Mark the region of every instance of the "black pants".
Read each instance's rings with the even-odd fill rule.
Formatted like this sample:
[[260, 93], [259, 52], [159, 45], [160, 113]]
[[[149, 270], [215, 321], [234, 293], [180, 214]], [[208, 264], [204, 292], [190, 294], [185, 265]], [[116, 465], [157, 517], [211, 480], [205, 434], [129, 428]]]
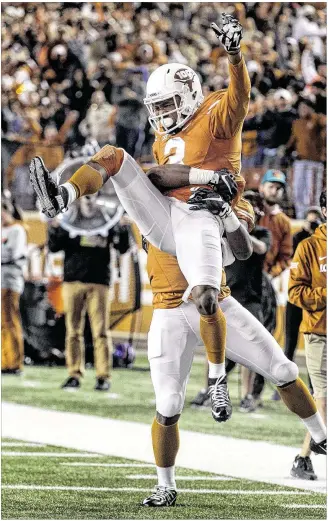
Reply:
[[116, 127], [116, 146], [122, 148], [129, 154], [134, 157], [136, 147], [139, 137], [139, 129], [129, 128], [123, 126], [118, 124]]
[[[257, 302], [250, 302], [252, 303], [242, 304], [244, 308], [248, 310], [251, 313], [263, 324], [264, 319], [261, 304]], [[225, 365], [226, 373], [228, 374], [232, 371], [236, 364], [237, 363], [230, 360], [231, 359], [226, 359], [226, 367]]]
[[294, 305], [287, 301], [286, 311], [285, 330], [286, 337], [284, 353], [289, 360], [293, 361], [295, 352], [296, 351], [299, 329], [302, 319], [302, 309]]

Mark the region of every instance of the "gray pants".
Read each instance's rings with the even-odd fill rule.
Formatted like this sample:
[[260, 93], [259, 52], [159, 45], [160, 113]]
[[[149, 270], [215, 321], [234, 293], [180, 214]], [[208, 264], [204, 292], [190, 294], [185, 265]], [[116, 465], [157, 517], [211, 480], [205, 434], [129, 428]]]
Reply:
[[303, 219], [305, 212], [309, 206], [319, 205], [320, 194], [322, 190], [323, 182], [324, 165], [320, 162], [307, 160], [297, 160], [294, 162], [293, 181], [293, 195], [297, 219]]

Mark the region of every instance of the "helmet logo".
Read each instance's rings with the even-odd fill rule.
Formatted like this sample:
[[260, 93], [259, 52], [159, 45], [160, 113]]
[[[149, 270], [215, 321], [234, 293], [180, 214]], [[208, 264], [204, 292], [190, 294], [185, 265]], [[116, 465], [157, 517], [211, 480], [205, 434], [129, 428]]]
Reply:
[[191, 92], [192, 86], [195, 74], [193, 71], [186, 69], [180, 69], [175, 73], [174, 80], [188, 85], [188, 86]]

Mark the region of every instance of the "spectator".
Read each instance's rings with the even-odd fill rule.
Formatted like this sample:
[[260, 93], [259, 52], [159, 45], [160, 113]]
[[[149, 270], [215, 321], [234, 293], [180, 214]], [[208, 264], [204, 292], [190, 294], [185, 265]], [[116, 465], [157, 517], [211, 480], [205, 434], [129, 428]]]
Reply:
[[[325, 223], [318, 226], [311, 237], [300, 242], [296, 250], [291, 268], [288, 292], [289, 301], [303, 310], [302, 322], [300, 330], [304, 335], [306, 360], [307, 368], [309, 372], [319, 413], [326, 424], [327, 392], [327, 351], [326, 332], [327, 266], [327, 225]], [[315, 479], [312, 464], [309, 456], [313, 447], [314, 439], [309, 443], [305, 439], [300, 455], [296, 456], [291, 473], [297, 477], [308, 479]], [[327, 217], [327, 209], [326, 192], [322, 192], [320, 196], [320, 206], [325, 221]]]
[[272, 241], [271, 246], [266, 256], [264, 268], [271, 279], [278, 276], [289, 266], [292, 255], [292, 241], [290, 219], [280, 210], [279, 203], [283, 195], [283, 192], [286, 185], [286, 176], [282, 172], [274, 170], [268, 170], [261, 180], [260, 191], [264, 198], [264, 216], [261, 217], [259, 224], [270, 230], [272, 237]]
[[[128, 232], [125, 226], [110, 230], [107, 236], [85, 234], [72, 238], [56, 219], [51, 225], [49, 229], [48, 247], [51, 252], [64, 251], [64, 278], [63, 295], [66, 329], [66, 361], [69, 377], [61, 387], [65, 389], [76, 389], [80, 387], [80, 380], [84, 373], [84, 334], [85, 314], [88, 313], [94, 345], [94, 354], [96, 373], [96, 381], [95, 390], [107, 391], [110, 387], [111, 353], [111, 340], [109, 334], [109, 322], [110, 306], [109, 295], [110, 273], [110, 247], [111, 243], [120, 253], [125, 253], [129, 245]], [[104, 223], [104, 215], [97, 205], [95, 196], [86, 196], [80, 200], [79, 207], [74, 209], [77, 213], [76, 218], [82, 220], [87, 223], [86, 228], [99, 227], [99, 223]]]
[[324, 47], [323, 39], [326, 38], [326, 28], [320, 25], [317, 20], [317, 15], [315, 7], [312, 5], [305, 5], [299, 9], [300, 13], [294, 24], [293, 29], [293, 37], [298, 41], [307, 36], [312, 43], [313, 47], [313, 51], [316, 56], [322, 56]]
[[[264, 212], [262, 197], [257, 193], [249, 191], [244, 193], [244, 198], [252, 204], [254, 210], [256, 222], [254, 229], [250, 232], [253, 248], [253, 254], [245, 261], [235, 260], [233, 264], [226, 266], [227, 286], [230, 287], [231, 295], [244, 307], [249, 311], [263, 324], [264, 320], [262, 308], [262, 276], [263, 266], [266, 254], [270, 247], [271, 241], [271, 235], [267, 228], [262, 227], [258, 224]], [[254, 375], [248, 368], [242, 366], [241, 370], [242, 380], [242, 392], [243, 398], [240, 404], [240, 410], [243, 412], [251, 412], [255, 410], [256, 405], [252, 395]], [[231, 371], [232, 367], [230, 362], [229, 368]]]
[[115, 129], [114, 125], [115, 121], [116, 109], [106, 101], [105, 95], [103, 91], [100, 90], [93, 93], [91, 100], [91, 105], [87, 112], [85, 120], [81, 124], [84, 128], [84, 134], [96, 140], [101, 148], [106, 144], [115, 142]]
[[1, 206], [2, 233], [1, 248], [1, 335], [2, 353], [1, 370], [2, 374], [9, 374], [20, 375], [23, 369], [24, 359], [24, 345], [19, 306], [21, 293], [23, 293], [24, 285], [23, 269], [25, 264], [27, 253], [27, 235], [24, 227], [20, 222], [15, 220], [14, 216], [19, 217], [14, 207], [10, 201], [3, 196]]
[[[266, 255], [264, 265], [264, 269], [271, 280], [281, 274], [289, 266], [292, 255], [292, 240], [290, 219], [283, 213], [279, 205], [286, 185], [286, 176], [281, 171], [275, 170], [268, 170], [262, 178], [259, 190], [264, 199], [264, 214], [259, 221], [259, 225], [268, 229], [271, 234], [271, 246]], [[264, 385], [264, 380], [263, 376], [256, 374], [253, 387], [253, 397], [257, 405], [260, 403], [260, 397], [263, 391]]]
[[326, 117], [321, 114], [315, 114], [313, 103], [308, 99], [303, 99], [299, 104], [298, 110], [299, 118], [293, 122], [292, 130], [292, 134], [286, 146], [286, 151], [289, 152], [295, 149], [297, 159], [294, 161], [293, 176], [293, 193], [296, 212], [296, 217], [301, 220], [305, 211], [308, 206], [318, 204], [319, 198], [323, 185], [324, 164], [325, 156], [326, 126]]

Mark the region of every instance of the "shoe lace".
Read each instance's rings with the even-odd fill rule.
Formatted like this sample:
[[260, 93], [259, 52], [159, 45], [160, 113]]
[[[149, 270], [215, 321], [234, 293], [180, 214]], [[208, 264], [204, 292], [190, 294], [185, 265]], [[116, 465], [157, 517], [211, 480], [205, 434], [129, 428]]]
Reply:
[[167, 499], [168, 495], [171, 500], [174, 496], [174, 491], [168, 488], [161, 486], [156, 486], [154, 493], [150, 496], [154, 499], [158, 500]]
[[228, 406], [230, 402], [226, 383], [221, 380], [217, 380], [217, 382], [209, 387], [208, 392], [211, 398], [212, 404], [214, 406], [219, 408]]

